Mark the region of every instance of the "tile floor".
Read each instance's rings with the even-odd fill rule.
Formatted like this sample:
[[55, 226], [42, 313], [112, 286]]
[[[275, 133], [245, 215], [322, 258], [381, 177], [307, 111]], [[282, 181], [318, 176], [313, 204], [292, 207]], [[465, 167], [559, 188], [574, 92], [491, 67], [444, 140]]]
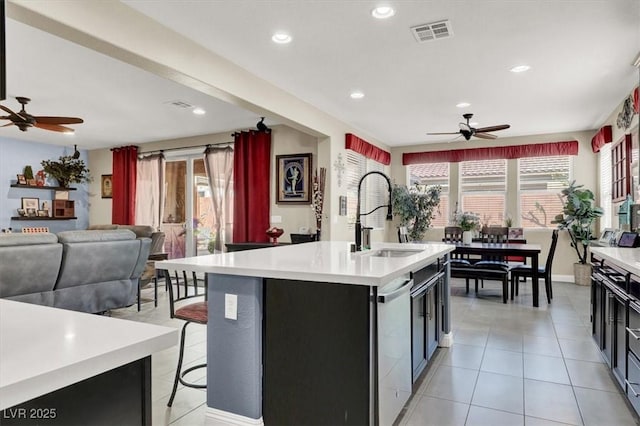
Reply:
[[[551, 305], [544, 303], [544, 290], [541, 295], [541, 308], [532, 308], [530, 284], [521, 285], [520, 296], [506, 305], [502, 303], [498, 283], [487, 282], [478, 295], [465, 293], [463, 280], [452, 280], [452, 321], [455, 346], [438, 350], [417, 392], [406, 406], [397, 425], [508, 425], [549, 426], [556, 425], [619, 426], [640, 424], [613, 381], [590, 335], [589, 302], [589, 288], [567, 283], [554, 283], [554, 298]], [[153, 425], [203, 426], [206, 406], [206, 391], [180, 386], [172, 408], [165, 407], [170, 393], [177, 360], [177, 346], [154, 355], [152, 359], [152, 377]], [[160, 289], [159, 307], [154, 309], [153, 303], [144, 303], [141, 312], [134, 307], [112, 311], [112, 316], [179, 328], [183, 322], [169, 319], [166, 293]], [[206, 354], [206, 339], [205, 326], [189, 325], [185, 363], [190, 364], [203, 362]]]

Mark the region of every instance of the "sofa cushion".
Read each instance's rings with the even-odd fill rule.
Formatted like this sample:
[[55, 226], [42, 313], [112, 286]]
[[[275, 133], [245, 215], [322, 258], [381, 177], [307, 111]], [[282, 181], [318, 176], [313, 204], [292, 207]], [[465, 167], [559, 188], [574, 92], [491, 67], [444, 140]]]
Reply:
[[9, 233], [7, 234], [0, 234], [0, 247], [2, 247], [32, 245], [43, 244], [54, 244], [58, 242], [58, 238], [55, 234], [47, 233]]
[[44, 233], [40, 234], [4, 234], [0, 236], [0, 298], [8, 298], [19, 295], [28, 294], [34, 294], [39, 300], [46, 297], [46, 293], [53, 290], [58, 276], [62, 255], [62, 246], [54, 234]]
[[64, 231], [57, 234], [59, 242], [64, 243], [77, 243], [88, 242], [111, 241], [136, 240], [136, 235], [131, 231], [123, 229], [115, 229], [113, 230], [84, 230]]
[[145, 238], [151, 238], [155, 230], [152, 226], [144, 225], [118, 225], [118, 229], [126, 229], [131, 231], [135, 233], [138, 238], [144, 237]]

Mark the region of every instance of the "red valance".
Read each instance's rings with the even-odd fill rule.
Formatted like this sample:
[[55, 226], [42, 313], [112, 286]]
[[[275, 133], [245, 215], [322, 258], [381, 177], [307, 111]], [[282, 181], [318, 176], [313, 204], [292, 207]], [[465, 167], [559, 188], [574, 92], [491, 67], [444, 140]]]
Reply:
[[563, 141], [561, 142], [555, 142], [536, 144], [509, 146], [480, 148], [425, 152], [409, 153], [403, 153], [403, 165], [427, 163], [448, 162], [452, 163], [464, 161], [470, 161], [500, 159], [513, 159], [527, 157], [554, 156], [559, 155], [578, 155], [578, 141]]
[[602, 147], [607, 143], [612, 143], [612, 126], [608, 125], [601, 128], [592, 139], [591, 144], [593, 152], [595, 153], [599, 152]]
[[345, 148], [350, 149], [370, 159], [372, 159], [385, 165], [389, 165], [391, 161], [391, 154], [383, 149], [379, 148], [368, 142], [348, 132], [345, 139]]

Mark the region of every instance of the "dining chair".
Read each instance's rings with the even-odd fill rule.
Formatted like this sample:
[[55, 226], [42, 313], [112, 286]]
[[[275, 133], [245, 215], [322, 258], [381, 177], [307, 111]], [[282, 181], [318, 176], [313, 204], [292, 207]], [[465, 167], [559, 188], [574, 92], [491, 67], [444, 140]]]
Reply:
[[409, 234], [408, 230], [406, 226], [402, 226], [398, 227], [398, 234], [399, 242], [402, 243], [408, 243], [409, 241]]
[[207, 292], [207, 277], [205, 274], [204, 287], [204, 292], [199, 292], [198, 283], [203, 281], [198, 279], [194, 271], [191, 275], [191, 282], [189, 282], [189, 277], [186, 271], [182, 271], [182, 279], [181, 281], [177, 270], [175, 274], [175, 282], [172, 278], [168, 270], [164, 270], [165, 279], [168, 285], [169, 297], [170, 317], [185, 321], [181, 333], [178, 362], [172, 390], [167, 406], [171, 408], [178, 386], [178, 382], [187, 387], [205, 389], [207, 384], [189, 382], [184, 378], [188, 373], [201, 368], [206, 368], [207, 363], [201, 363], [182, 370], [184, 356], [186, 332], [187, 326], [192, 323], [206, 325], [208, 321], [208, 312], [206, 296]]
[[[552, 233], [552, 239], [547, 258], [544, 266], [538, 268], [538, 276], [543, 276], [545, 283], [545, 290], [548, 303], [551, 303], [551, 299], [553, 298], [551, 273], [553, 260], [557, 244], [559, 231], [556, 228]], [[530, 278], [533, 276], [533, 268], [529, 265], [520, 265], [512, 267], [510, 270], [511, 276], [511, 299], [514, 300], [514, 290], [517, 296], [519, 292], [519, 282], [521, 277]]]

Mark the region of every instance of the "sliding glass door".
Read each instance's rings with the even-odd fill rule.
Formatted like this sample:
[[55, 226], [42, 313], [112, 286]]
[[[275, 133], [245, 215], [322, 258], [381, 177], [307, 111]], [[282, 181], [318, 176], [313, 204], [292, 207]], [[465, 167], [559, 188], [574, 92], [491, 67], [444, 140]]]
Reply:
[[211, 194], [201, 153], [189, 155], [177, 154], [171, 155], [166, 155], [165, 190], [165, 197], [164, 216], [162, 220], [162, 230], [166, 233], [165, 249], [169, 254], [169, 258], [181, 258], [209, 254], [208, 248], [214, 233], [214, 218], [212, 209]]

